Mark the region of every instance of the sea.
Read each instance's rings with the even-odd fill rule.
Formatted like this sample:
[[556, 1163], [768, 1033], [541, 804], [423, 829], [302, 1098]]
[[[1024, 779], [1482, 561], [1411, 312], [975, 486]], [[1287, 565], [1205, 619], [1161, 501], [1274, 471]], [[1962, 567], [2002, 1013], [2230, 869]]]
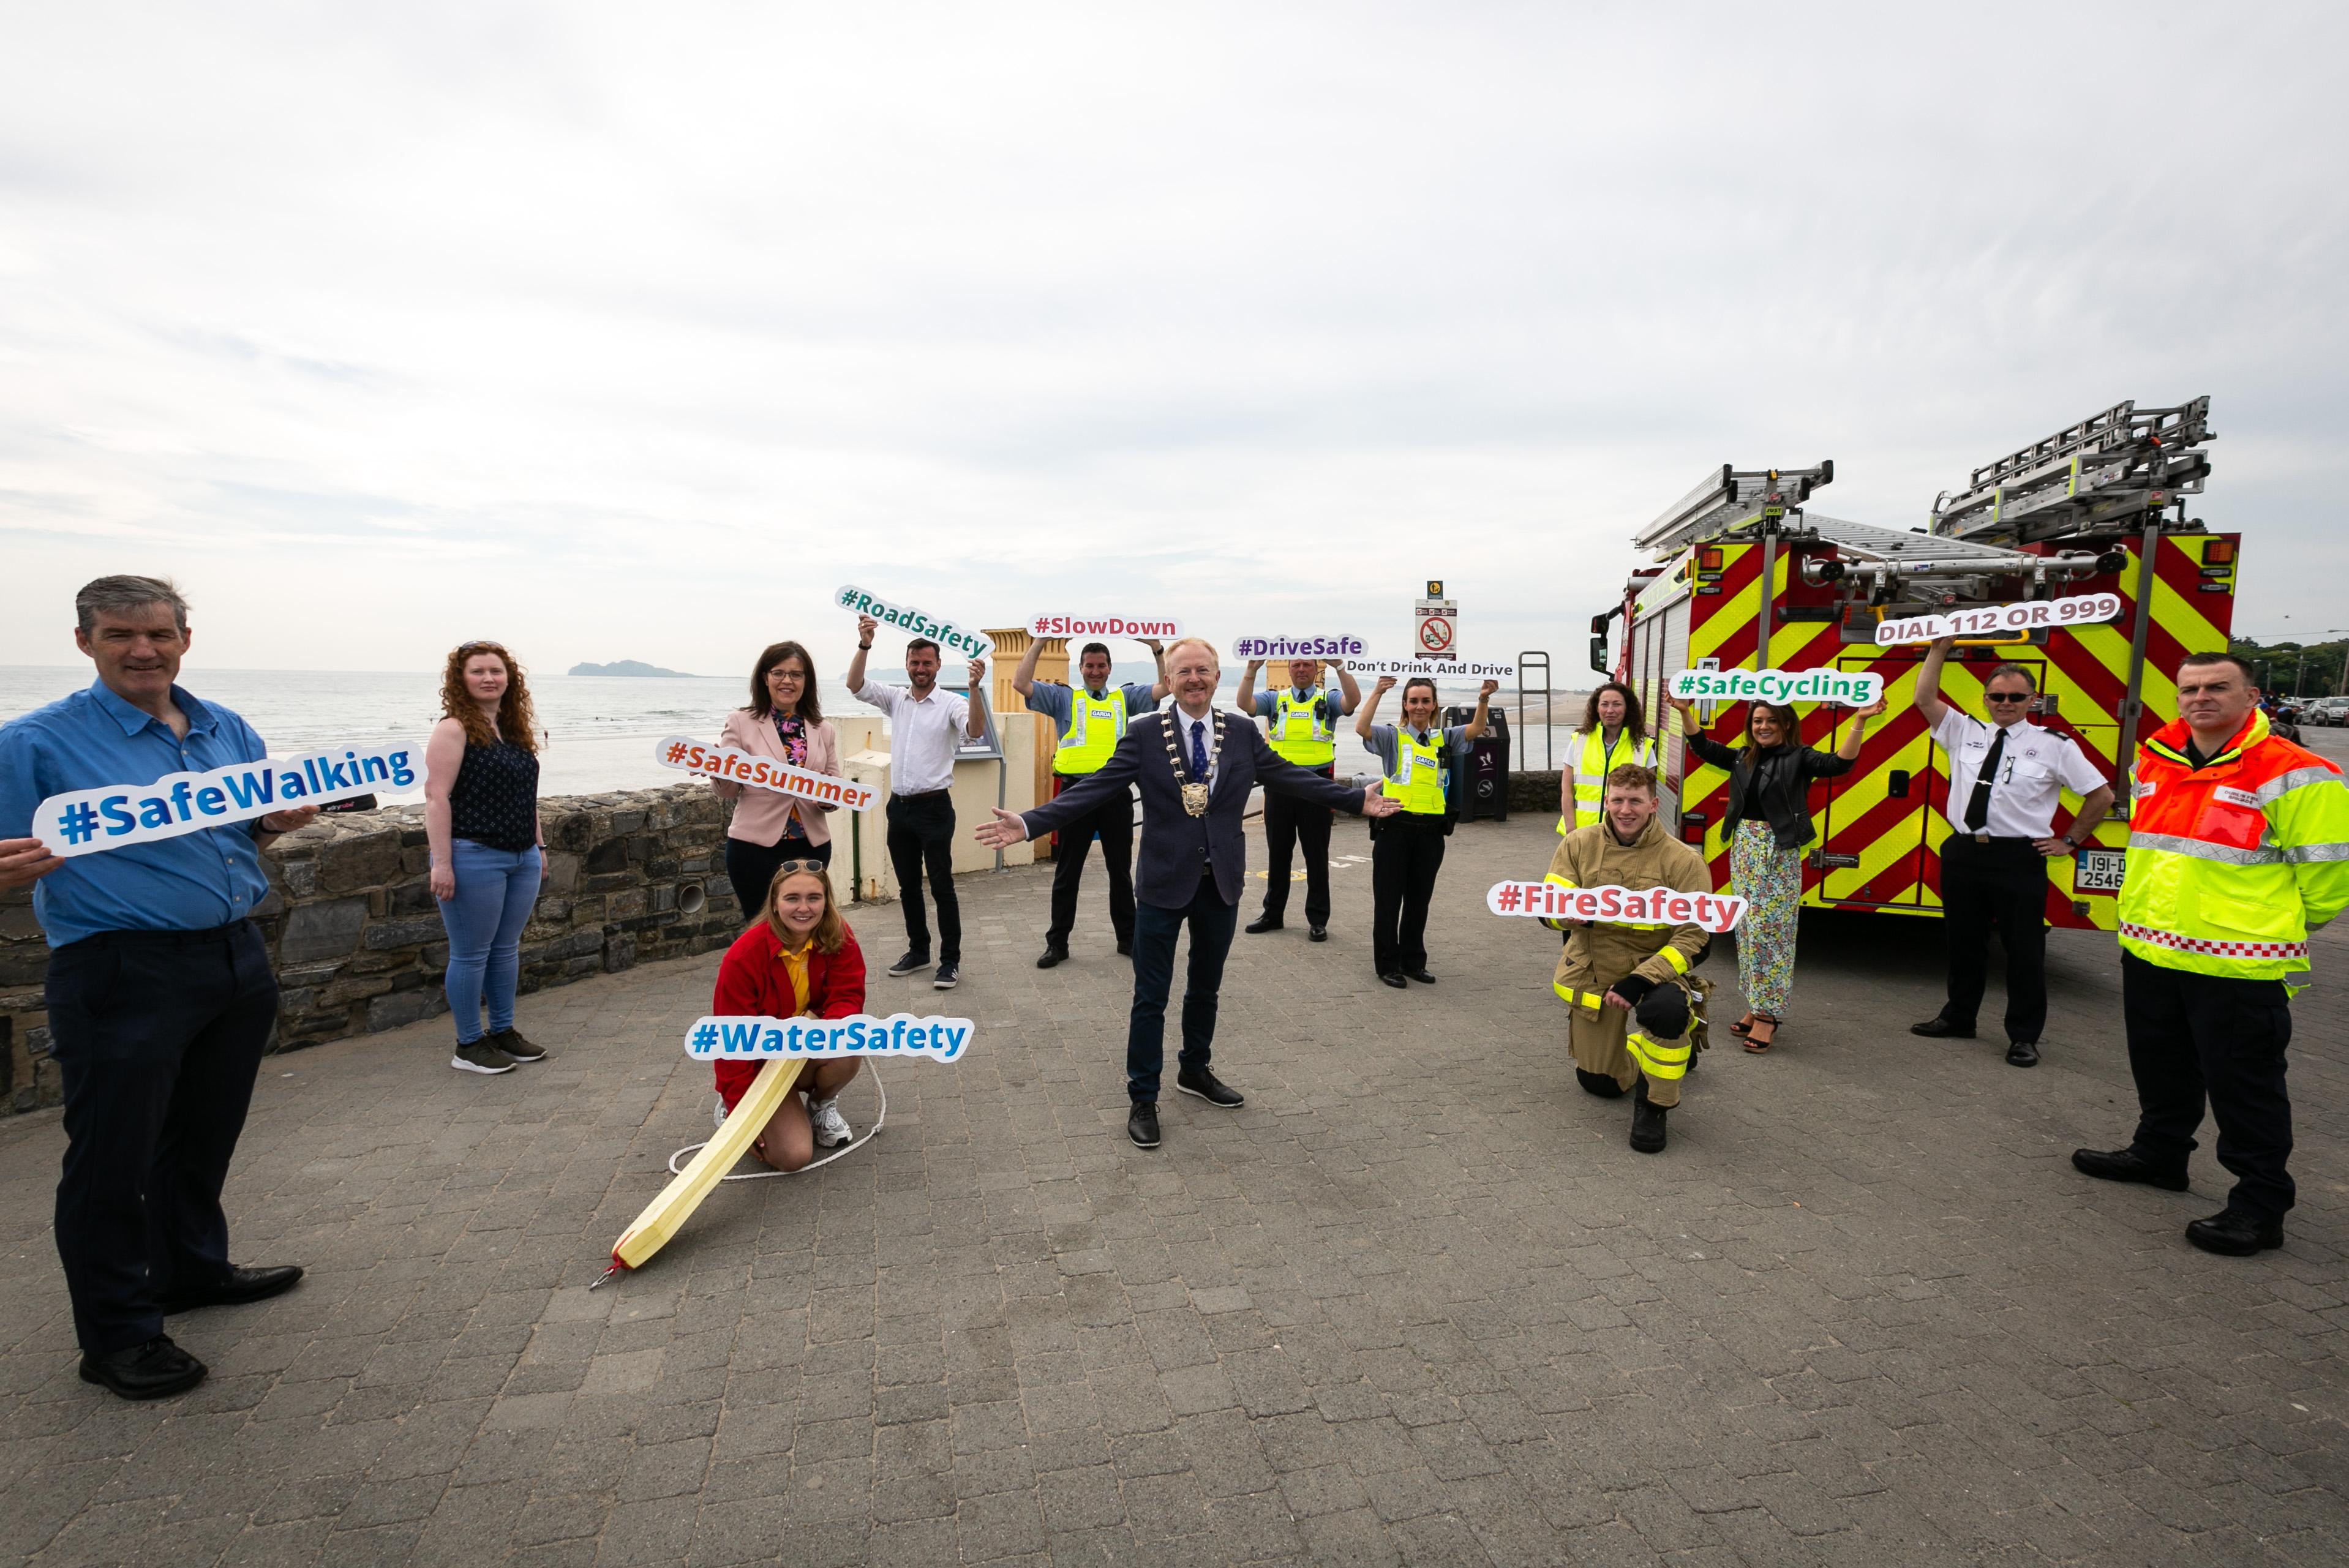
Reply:
[[[684, 776], [654, 761], [654, 742], [676, 733], [715, 740], [727, 712], [749, 699], [748, 673], [727, 676], [585, 676], [532, 674], [530, 686], [545, 740], [540, 755], [543, 795], [574, 795], [674, 784]], [[183, 688], [241, 713], [277, 757], [348, 745], [411, 739], [419, 750], [440, 712], [438, 673], [208, 669], [191, 664], [181, 672]], [[0, 723], [88, 686], [93, 672], [86, 665], [0, 666]], [[1506, 688], [1498, 698], [1515, 732], [1511, 768], [1544, 767], [1541, 698], [1536, 693], [1526, 711], [1530, 730], [1519, 727], [1514, 689]], [[1563, 760], [1566, 728], [1580, 715], [1581, 695], [1559, 693], [1554, 699], [1550, 767]], [[838, 681], [821, 681], [817, 696], [827, 715], [869, 715]], [[1371, 773], [1376, 765], [1349, 727], [1340, 731], [1340, 772]], [[1149, 664], [1119, 665], [1112, 677], [1122, 683], [1154, 678]], [[1473, 706], [1475, 686], [1438, 689], [1445, 706]], [[903, 683], [903, 671], [874, 669], [874, 679]], [[1237, 687], [1235, 674], [1218, 696], [1228, 707]]]

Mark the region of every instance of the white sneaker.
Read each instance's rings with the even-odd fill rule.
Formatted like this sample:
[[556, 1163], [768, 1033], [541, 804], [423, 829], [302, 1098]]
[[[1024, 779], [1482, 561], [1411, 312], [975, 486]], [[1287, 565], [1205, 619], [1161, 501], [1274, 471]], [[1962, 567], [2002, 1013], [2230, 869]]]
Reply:
[[838, 1109], [836, 1098], [809, 1104], [809, 1114], [814, 1140], [819, 1146], [832, 1148], [848, 1142], [854, 1136], [852, 1129]]
[[728, 1114], [722, 1096], [713, 1099], [713, 1127], [723, 1129]]

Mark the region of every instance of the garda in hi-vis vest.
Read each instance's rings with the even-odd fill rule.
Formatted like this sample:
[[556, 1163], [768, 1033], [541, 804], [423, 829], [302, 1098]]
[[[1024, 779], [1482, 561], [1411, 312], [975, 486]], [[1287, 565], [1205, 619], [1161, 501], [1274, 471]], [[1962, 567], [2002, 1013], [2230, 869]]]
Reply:
[[2192, 734], [2183, 720], [2172, 721], [2139, 748], [2118, 921], [2118, 938], [2125, 950], [2155, 965], [2220, 976], [2282, 980], [2291, 990], [2307, 983], [2310, 926], [2329, 921], [2349, 903], [2349, 790], [2333, 762], [2271, 735], [2265, 715], [2257, 712], [2224, 751], [2198, 771], [2184, 752]]
[[1127, 729], [1127, 702], [1123, 690], [1112, 686], [1104, 697], [1096, 698], [1081, 686], [1071, 687], [1071, 717], [1068, 732], [1061, 738], [1054, 758], [1054, 772], [1066, 776], [1090, 775], [1104, 766]]
[[1654, 772], [1658, 767], [1658, 752], [1653, 737], [1643, 737], [1635, 741], [1626, 727], [1619, 728], [1613, 746], [1607, 745], [1603, 725], [1577, 734], [1582, 738], [1573, 764], [1575, 775], [1575, 821], [1569, 824], [1561, 813], [1555, 831], [1563, 836], [1574, 828], [1596, 824], [1602, 816], [1606, 776], [1616, 767], [1634, 763]]
[[1407, 726], [1395, 727], [1396, 771], [1385, 777], [1381, 793], [1397, 801], [1404, 812], [1426, 815], [1442, 815], [1446, 808], [1444, 786], [1443, 752], [1444, 744], [1442, 728], [1432, 729], [1426, 741], [1415, 739]]
[[1269, 749], [1283, 759], [1301, 767], [1316, 769], [1331, 766], [1335, 761], [1334, 726], [1322, 716], [1326, 689], [1317, 685], [1299, 698], [1290, 686], [1283, 686], [1275, 692], [1276, 707], [1268, 739]]

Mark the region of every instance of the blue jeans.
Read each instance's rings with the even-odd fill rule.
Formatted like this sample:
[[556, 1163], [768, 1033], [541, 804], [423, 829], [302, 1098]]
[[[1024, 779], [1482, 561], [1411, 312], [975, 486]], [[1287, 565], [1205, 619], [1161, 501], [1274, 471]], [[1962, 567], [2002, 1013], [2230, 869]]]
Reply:
[[453, 897], [439, 902], [450, 948], [444, 985], [460, 1047], [483, 1038], [481, 1011], [486, 992], [491, 1033], [512, 1027], [521, 936], [533, 907], [543, 869], [542, 853], [534, 847], [519, 852], [502, 851], [465, 839], [452, 841], [451, 863], [456, 883]]
[[1181, 1017], [1183, 1042], [1178, 1062], [1182, 1071], [1206, 1070], [1210, 1063], [1222, 972], [1237, 925], [1237, 906], [1223, 903], [1213, 877], [1204, 877], [1189, 907], [1173, 910], [1141, 903], [1136, 909], [1133, 960], [1134, 988], [1130, 1017], [1127, 1064], [1130, 1099], [1138, 1103], [1156, 1103], [1161, 1078], [1165, 1010], [1171, 985], [1175, 940], [1186, 923], [1191, 934], [1186, 985]]

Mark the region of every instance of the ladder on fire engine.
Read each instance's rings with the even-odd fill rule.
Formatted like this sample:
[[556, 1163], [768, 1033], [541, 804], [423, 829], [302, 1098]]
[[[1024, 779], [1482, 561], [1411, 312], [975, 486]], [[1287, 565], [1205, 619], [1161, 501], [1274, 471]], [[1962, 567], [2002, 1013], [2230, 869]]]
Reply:
[[2028, 544], [2083, 532], [2129, 531], [2143, 513], [2158, 513], [2183, 496], [2200, 493], [2210, 468], [2207, 454], [2195, 449], [2215, 437], [2209, 428], [2208, 396], [2174, 407], [2138, 409], [2133, 400], [2122, 403], [1973, 470], [1964, 490], [1937, 498], [1929, 531], [1942, 538]]

